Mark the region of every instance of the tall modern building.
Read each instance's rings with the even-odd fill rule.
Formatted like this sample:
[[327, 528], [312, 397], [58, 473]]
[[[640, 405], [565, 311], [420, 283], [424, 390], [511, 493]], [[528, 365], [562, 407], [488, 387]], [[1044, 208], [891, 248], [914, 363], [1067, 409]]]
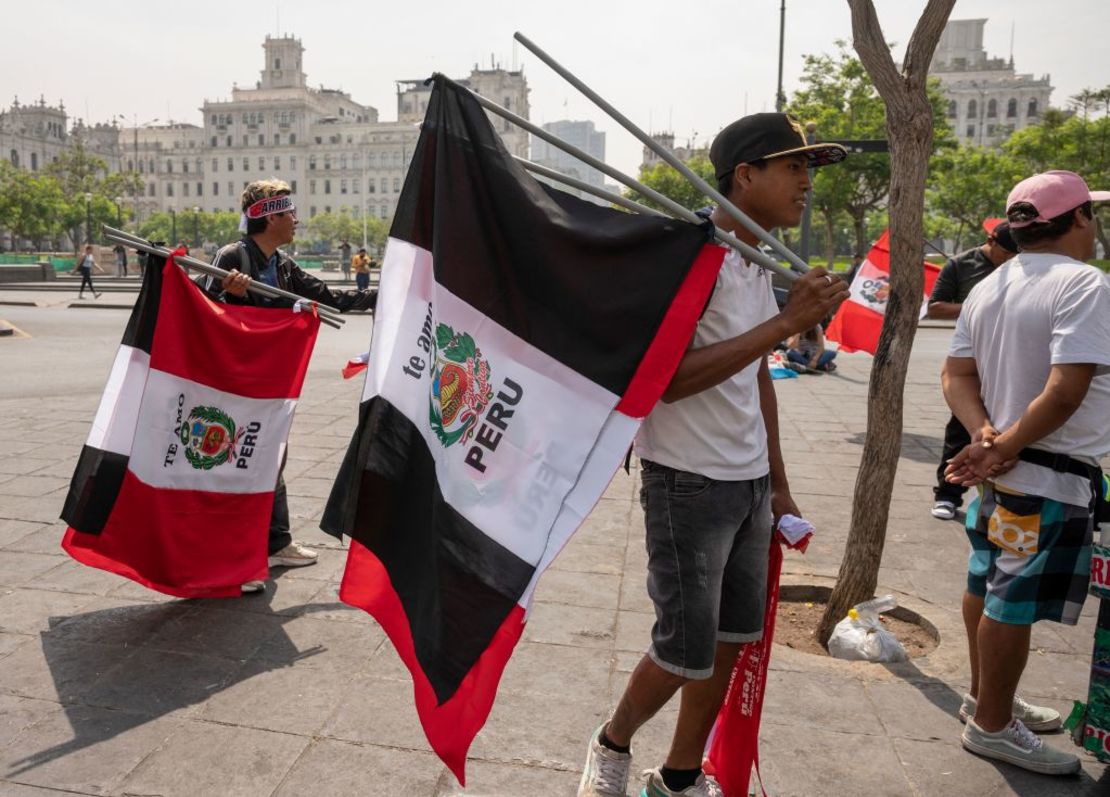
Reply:
[[988, 56], [983, 46], [983, 32], [987, 19], [950, 20], [944, 29], [930, 68], [930, 74], [939, 79], [948, 103], [947, 117], [960, 142], [984, 146], [996, 146], [1007, 138], [1012, 132], [1038, 122], [1042, 112], [1048, 108], [1052, 89], [1049, 74], [1040, 77], [1016, 72], [1012, 56], [1008, 59]]
[[[533, 135], [531, 143], [531, 160], [540, 165], [578, 179], [599, 188], [605, 188], [604, 175], [573, 156]], [[597, 131], [592, 121], [581, 121], [562, 120], [543, 124], [543, 129], [601, 161], [605, 161], [605, 132]], [[605, 205], [604, 201], [562, 184], [556, 184], [559, 189]]]

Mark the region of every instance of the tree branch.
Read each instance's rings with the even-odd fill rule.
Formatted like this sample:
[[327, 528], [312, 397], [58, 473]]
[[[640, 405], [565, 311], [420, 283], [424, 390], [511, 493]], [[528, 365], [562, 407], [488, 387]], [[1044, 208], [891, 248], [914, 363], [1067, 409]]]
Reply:
[[911, 88], [915, 89], [925, 85], [931, 60], [956, 0], [929, 0], [920, 18], [910, 39], [903, 65], [903, 76]]
[[[901, 78], [895, 65], [871, 0], [847, 0], [851, 12], [853, 35], [853, 46], [883, 99], [889, 104], [890, 100], [886, 95], [890, 88], [900, 83]], [[944, 2], [950, 0], [938, 0]]]

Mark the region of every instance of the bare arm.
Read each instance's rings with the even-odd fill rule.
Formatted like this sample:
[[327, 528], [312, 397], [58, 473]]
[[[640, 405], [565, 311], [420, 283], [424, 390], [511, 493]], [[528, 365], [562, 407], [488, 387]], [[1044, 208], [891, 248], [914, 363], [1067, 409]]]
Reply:
[[1015, 457], [1021, 449], [1036, 442], [1061, 427], [1080, 407], [1088, 391], [1096, 368], [1095, 364], [1065, 364], [1052, 366], [1044, 389], [1029, 405], [1017, 423], [999, 435], [994, 444], [1000, 455]]
[[990, 424], [990, 420], [981, 398], [981, 384], [974, 358], [960, 358], [948, 356], [942, 371], [942, 387], [944, 396], [951, 410], [965, 428], [972, 432]]
[[1050, 434], [1064, 424], [1081, 405], [1096, 370], [1095, 364], [1066, 364], [1053, 366], [1042, 392], [1031, 402], [1017, 422], [1000, 434], [981, 436], [978, 440], [973, 435], [973, 443], [957, 455], [946, 470], [946, 479], [951, 482], [971, 485], [1006, 471], [1015, 463], [1021, 450]]
[[961, 303], [938, 301], [929, 303], [927, 310], [927, 317], [931, 319], [939, 319], [954, 320], [959, 317], [962, 307]]
[[815, 268], [798, 279], [791, 289], [788, 304], [782, 312], [767, 321], [736, 337], [700, 348], [687, 350], [661, 400], [667, 403], [677, 401], [720, 384], [769, 352], [775, 344], [797, 333], [815, 326], [825, 315], [840, 305], [848, 295], [848, 286], [841, 280], [827, 275], [823, 268]]
[[775, 522], [784, 514], [800, 515], [800, 511], [791, 496], [783, 457], [781, 451], [777, 407], [777, 398], [768, 367], [765, 361], [760, 365], [757, 377], [761, 412], [766, 430], [768, 453], [772, 512]]

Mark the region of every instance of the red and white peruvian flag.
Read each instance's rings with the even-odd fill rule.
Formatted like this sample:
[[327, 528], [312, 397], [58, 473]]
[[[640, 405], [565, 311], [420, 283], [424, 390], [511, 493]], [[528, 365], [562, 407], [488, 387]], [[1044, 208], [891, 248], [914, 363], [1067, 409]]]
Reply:
[[[844, 352], [865, 351], [872, 354], [876, 352], [890, 292], [890, 267], [889, 230], [884, 230], [859, 268], [850, 287], [850, 297], [839, 309], [825, 333], [825, 338], [839, 343], [839, 350]], [[925, 316], [928, 300], [940, 271], [939, 267], [924, 260], [925, 284], [921, 313], [921, 317]]]
[[69, 524], [62, 547], [79, 562], [128, 577], [150, 588], [179, 597], [238, 596], [241, 583], [268, 576], [266, 542], [275, 486], [296, 404], [320, 324], [316, 314], [215, 303], [205, 296], [173, 262], [148, 268], [89, 435], [80, 455], [61, 517]]

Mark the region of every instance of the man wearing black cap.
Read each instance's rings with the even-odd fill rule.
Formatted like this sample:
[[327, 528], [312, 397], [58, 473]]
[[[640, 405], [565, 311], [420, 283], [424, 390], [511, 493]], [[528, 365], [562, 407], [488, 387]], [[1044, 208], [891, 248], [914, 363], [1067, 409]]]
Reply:
[[[992, 219], [982, 223], [988, 234], [986, 243], [951, 257], [940, 272], [929, 300], [928, 317], [935, 319], [958, 319], [964, 301], [976, 285], [1017, 254], [1017, 245], [1013, 240], [1008, 222]], [[934, 489], [934, 504], [930, 513], [938, 519], [953, 520], [961, 504], [966, 488], [961, 485], [948, 483], [945, 479], [944, 472], [949, 460], [971, 442], [971, 436], [953, 414], [945, 428], [943, 452], [937, 471], [937, 483]]]
[[[790, 495], [778, 440], [777, 407], [765, 357], [776, 343], [814, 326], [849, 295], [846, 283], [816, 268], [796, 281], [785, 309], [779, 313], [768, 273], [729, 250], [688, 350], [662, 399], [645, 422], [634, 445], [642, 463], [642, 490], [648, 554], [648, 591], [657, 613], [649, 650], [636, 667], [612, 717], [592, 737], [578, 794], [582, 797], [626, 795], [632, 735], [681, 688], [681, 702], [672, 744], [664, 767], [650, 772], [644, 792], [652, 797], [710, 797], [721, 792], [700, 770], [704, 747], [741, 645], [761, 638], [772, 519], [800, 513]], [[767, 113], [748, 116], [724, 128], [710, 149], [720, 192], [766, 230], [799, 225], [811, 184], [807, 169], [843, 160], [846, 150], [835, 144], [807, 145], [801, 124], [786, 114]], [[758, 239], [718, 207], [711, 214], [712, 222], [753, 246]]]

